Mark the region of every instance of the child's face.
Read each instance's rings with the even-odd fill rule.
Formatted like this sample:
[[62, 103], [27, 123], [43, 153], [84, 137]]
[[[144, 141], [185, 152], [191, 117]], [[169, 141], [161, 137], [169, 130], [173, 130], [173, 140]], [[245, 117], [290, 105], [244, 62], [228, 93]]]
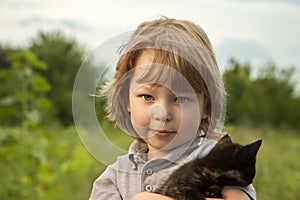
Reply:
[[[153, 152], [162, 149], [169, 150], [187, 142], [195, 136], [200, 125], [201, 119], [207, 117], [203, 111], [203, 107], [204, 98], [202, 94], [196, 94], [191, 86], [182, 90], [170, 89], [172, 86], [170, 81], [168, 81], [168, 72], [164, 76], [164, 72], [160, 74], [162, 81], [158, 80], [154, 83], [144, 82], [137, 81], [145, 71], [145, 67], [151, 67], [152, 57], [151, 51], [146, 51], [141, 54], [136, 63], [136, 68], [130, 83], [130, 96], [128, 109], [133, 127], [138, 135], [148, 144], [149, 152]], [[151, 69], [155, 74], [155, 63]], [[171, 70], [166, 67], [166, 71]]]

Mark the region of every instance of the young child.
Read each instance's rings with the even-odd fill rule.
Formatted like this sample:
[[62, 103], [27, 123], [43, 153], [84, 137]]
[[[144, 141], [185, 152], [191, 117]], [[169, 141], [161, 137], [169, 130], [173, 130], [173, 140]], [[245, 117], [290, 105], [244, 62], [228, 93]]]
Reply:
[[[115, 78], [113, 82], [108, 86], [109, 95], [108, 108], [110, 118], [115, 121], [118, 126], [133, 136], [135, 140], [131, 145], [127, 155], [120, 156], [114, 164], [110, 165], [94, 183], [90, 199], [98, 200], [163, 199], [171, 199], [171, 198], [153, 193], [167, 178], [171, 173], [184, 163], [198, 157], [203, 157], [213, 148], [220, 136], [224, 120], [225, 106], [225, 93], [221, 77], [211, 44], [205, 33], [200, 27], [189, 21], [171, 19], [163, 17], [157, 20], [142, 23], [127, 42], [121, 49], [121, 56], [117, 64]], [[250, 185], [244, 188], [228, 187], [223, 190], [223, 199], [256, 199], [254, 187]]]

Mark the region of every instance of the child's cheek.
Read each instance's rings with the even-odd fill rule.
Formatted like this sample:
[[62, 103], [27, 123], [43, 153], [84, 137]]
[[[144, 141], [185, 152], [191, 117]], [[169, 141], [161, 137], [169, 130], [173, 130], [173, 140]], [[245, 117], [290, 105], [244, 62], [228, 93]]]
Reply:
[[150, 120], [149, 116], [148, 109], [143, 106], [135, 105], [135, 106], [131, 108], [131, 122], [136, 132], [141, 133], [142, 130], [148, 127]]
[[179, 129], [179, 131], [188, 137], [190, 136], [188, 135], [194, 135], [194, 133], [196, 133], [200, 125], [201, 120], [198, 106], [192, 105], [193, 106], [182, 107], [181, 114], [182, 114], [181, 121]]

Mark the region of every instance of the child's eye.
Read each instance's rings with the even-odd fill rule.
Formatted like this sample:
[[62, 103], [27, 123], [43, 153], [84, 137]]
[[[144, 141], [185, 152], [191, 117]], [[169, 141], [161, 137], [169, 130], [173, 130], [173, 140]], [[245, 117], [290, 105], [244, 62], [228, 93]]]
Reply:
[[141, 94], [142, 99], [145, 101], [152, 101], [155, 99], [150, 95], [143, 94], [142, 96]]
[[177, 97], [175, 101], [176, 101], [176, 102], [181, 104], [186, 102], [188, 99], [185, 97]]

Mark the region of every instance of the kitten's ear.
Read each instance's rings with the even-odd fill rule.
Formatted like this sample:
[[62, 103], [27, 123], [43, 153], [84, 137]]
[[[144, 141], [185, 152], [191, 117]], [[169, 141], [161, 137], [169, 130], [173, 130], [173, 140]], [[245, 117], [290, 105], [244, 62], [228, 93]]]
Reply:
[[228, 143], [232, 144], [232, 141], [229, 135], [227, 134], [221, 138], [218, 143], [219, 144], [224, 144]]
[[258, 140], [258, 141], [252, 143], [248, 145], [247, 145], [244, 147], [247, 151], [248, 152], [253, 155], [256, 155], [262, 143], [262, 140]]

